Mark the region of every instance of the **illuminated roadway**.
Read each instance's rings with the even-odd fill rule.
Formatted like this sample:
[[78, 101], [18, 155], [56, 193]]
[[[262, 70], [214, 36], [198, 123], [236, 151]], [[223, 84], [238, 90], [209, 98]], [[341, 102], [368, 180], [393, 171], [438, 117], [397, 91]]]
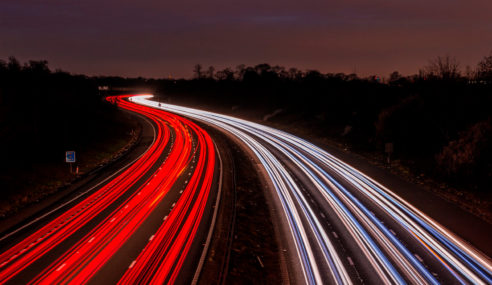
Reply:
[[254, 154], [261, 163], [273, 187], [273, 197], [276, 210], [282, 214], [280, 223], [289, 249], [291, 279], [297, 282], [311, 284], [346, 284], [359, 283], [382, 284], [492, 284], [492, 265], [489, 258], [472, 247], [428, 216], [368, 176], [305, 140], [275, 129], [229, 116], [150, 101], [151, 95], [134, 97], [129, 99], [136, 103], [164, 110], [194, 119], [223, 130], [242, 141]]
[[282, 233], [281, 237], [287, 248], [289, 280], [296, 283], [317, 284], [441, 284], [492, 284], [492, 266], [489, 258], [388, 189], [356, 169], [305, 140], [275, 129], [224, 115], [155, 102], [148, 96], [109, 96], [108, 100], [127, 110], [138, 113], [152, 124], [153, 140], [142, 154], [107, 178], [97, 182], [62, 204], [43, 212], [36, 218], [0, 237], [0, 284], [140, 284], [189, 283], [198, 277], [213, 223], [214, 204], [219, 190], [220, 157], [209, 135], [187, 117], [218, 128], [241, 141], [258, 159], [272, 186], [271, 197]]
[[128, 102], [124, 96], [107, 98], [122, 108], [139, 114], [152, 124], [153, 141], [141, 155], [106, 179], [92, 186], [88, 190], [20, 227], [0, 237], [0, 284], [81, 284], [85, 283], [108, 284], [158, 284], [180, 282], [190, 283], [197, 272], [197, 266], [202, 255], [203, 247], [211, 227], [212, 207], [217, 196], [220, 161], [210, 136], [193, 122], [177, 115]]

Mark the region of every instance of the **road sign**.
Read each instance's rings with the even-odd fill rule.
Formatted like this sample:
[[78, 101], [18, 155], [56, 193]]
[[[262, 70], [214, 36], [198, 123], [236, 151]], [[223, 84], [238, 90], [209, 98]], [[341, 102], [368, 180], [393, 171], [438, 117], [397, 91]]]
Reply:
[[69, 163], [74, 163], [76, 162], [76, 158], [75, 151], [66, 151], [66, 162]]

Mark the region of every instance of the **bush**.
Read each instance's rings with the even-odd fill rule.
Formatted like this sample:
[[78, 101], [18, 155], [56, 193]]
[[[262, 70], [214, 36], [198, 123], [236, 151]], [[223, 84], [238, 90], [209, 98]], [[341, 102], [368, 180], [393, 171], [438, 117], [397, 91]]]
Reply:
[[479, 122], [473, 125], [465, 131], [461, 133], [460, 137], [456, 140], [449, 142], [436, 157], [436, 161], [442, 174], [455, 179], [479, 179], [483, 183], [492, 178], [492, 122], [492, 118], [487, 120]]

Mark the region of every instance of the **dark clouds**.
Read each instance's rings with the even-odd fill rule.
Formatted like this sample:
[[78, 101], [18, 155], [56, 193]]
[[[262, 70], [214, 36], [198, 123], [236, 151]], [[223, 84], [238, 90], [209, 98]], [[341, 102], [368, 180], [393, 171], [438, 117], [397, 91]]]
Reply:
[[458, 0], [406, 1], [402, 0], [292, 1], [234, 1], [228, 0], [163, 2], [165, 1], [91, 0], [80, 1], [52, 0], [1, 0], [0, 5], [0, 55], [3, 59], [12, 54], [22, 59], [48, 59], [52, 66], [75, 72], [91, 74], [113, 74], [129, 76], [190, 76], [193, 65], [199, 63], [221, 67], [266, 62], [305, 69], [318, 69], [324, 72], [357, 72], [364, 75], [375, 73], [385, 75], [394, 70], [413, 74], [432, 57], [444, 54], [456, 56], [463, 65], [475, 65], [478, 60], [492, 50], [492, 0]]

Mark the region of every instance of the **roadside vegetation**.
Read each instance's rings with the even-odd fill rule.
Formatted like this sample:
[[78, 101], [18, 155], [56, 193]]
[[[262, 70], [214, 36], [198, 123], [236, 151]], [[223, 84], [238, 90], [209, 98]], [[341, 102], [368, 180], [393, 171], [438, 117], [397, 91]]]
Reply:
[[[283, 127], [288, 130], [299, 130], [298, 134], [327, 138], [346, 148], [363, 155], [403, 175], [419, 179], [443, 191], [444, 196], [459, 203], [468, 200], [466, 206], [479, 215], [492, 217], [491, 191], [492, 183], [492, 54], [484, 57], [475, 67], [467, 67], [464, 73], [455, 58], [444, 56], [433, 59], [415, 75], [405, 76], [396, 71], [383, 78], [372, 76], [362, 78], [354, 74], [332, 73], [324, 74], [314, 70], [303, 71], [265, 64], [250, 66], [241, 65], [234, 69], [228, 68], [216, 71], [214, 67], [204, 68], [200, 65], [195, 66], [193, 80], [164, 80], [157, 82], [157, 93], [162, 101], [219, 111]], [[389, 165], [385, 147], [389, 143], [393, 146]]]
[[69, 165], [65, 161], [65, 151], [75, 150], [77, 161], [73, 166], [73, 172], [78, 166], [80, 175], [95, 167], [112, 156], [129, 142], [131, 129], [136, 127], [133, 122], [113, 106], [104, 102], [99, 94], [97, 83], [94, 79], [80, 75], [74, 75], [61, 71], [51, 71], [46, 61], [32, 61], [22, 64], [16, 59], [12, 57], [6, 61], [0, 60], [0, 212], [0, 216], [11, 214], [25, 205], [36, 201], [56, 191], [74, 180], [76, 175], [70, 173]]
[[[4, 197], [19, 195], [19, 189], [32, 189], [39, 179], [49, 178], [49, 189], [69, 181], [68, 166], [63, 162], [65, 150], [77, 150], [81, 172], [88, 168], [85, 153], [94, 152], [90, 157], [105, 157], [128, 141], [128, 133], [134, 126], [111, 106], [101, 101], [104, 95], [138, 89], [157, 94], [160, 101], [203, 108], [239, 116], [277, 126], [314, 140], [322, 138], [362, 155], [383, 167], [391, 167], [392, 171], [439, 191], [447, 198], [459, 203], [466, 202], [469, 209], [492, 220], [492, 64], [492, 53], [480, 60], [476, 66], [463, 68], [455, 58], [448, 56], [437, 57], [421, 68], [418, 74], [405, 76], [396, 71], [384, 77], [374, 76], [360, 77], [356, 74], [330, 73], [262, 64], [218, 70], [212, 66], [206, 68], [196, 64], [193, 79], [157, 79], [110, 77], [90, 77], [49, 70], [46, 61], [31, 61], [22, 65], [14, 58], [0, 62], [0, 122], [2, 169], [0, 183]], [[386, 152], [388, 144], [392, 144], [390, 164]], [[104, 86], [103, 91], [98, 91], [98, 86]]]

